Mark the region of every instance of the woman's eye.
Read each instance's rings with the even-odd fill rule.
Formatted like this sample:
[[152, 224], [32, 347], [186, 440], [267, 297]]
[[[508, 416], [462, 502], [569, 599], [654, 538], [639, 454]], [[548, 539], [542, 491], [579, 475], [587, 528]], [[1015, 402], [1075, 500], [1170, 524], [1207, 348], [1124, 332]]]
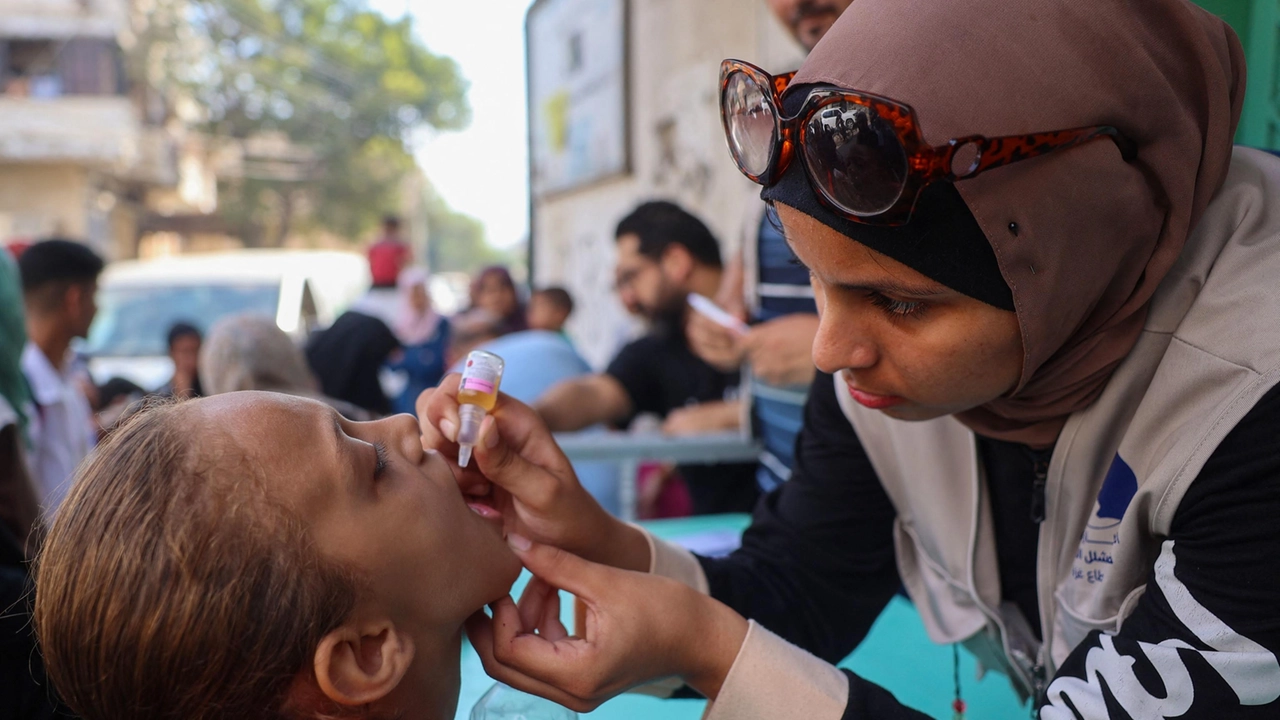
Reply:
[[924, 302], [913, 302], [897, 300], [876, 292], [868, 293], [868, 298], [872, 304], [881, 309], [888, 315], [894, 318], [917, 318], [921, 316], [927, 307]]
[[813, 271], [806, 266], [793, 252], [791, 254], [787, 262], [791, 265], [804, 269], [808, 274], [811, 279], [815, 276]]
[[375, 442], [373, 445], [376, 454], [375, 475], [375, 479], [381, 476], [389, 464], [389, 455], [386, 446], [381, 442]]

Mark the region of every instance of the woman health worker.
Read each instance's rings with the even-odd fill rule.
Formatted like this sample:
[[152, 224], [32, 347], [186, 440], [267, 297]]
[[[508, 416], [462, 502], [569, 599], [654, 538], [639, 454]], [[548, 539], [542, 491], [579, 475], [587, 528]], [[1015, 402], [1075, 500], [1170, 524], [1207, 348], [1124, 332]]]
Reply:
[[[1184, 0], [1044, 2], [858, 0], [792, 78], [775, 79], [744, 63], [724, 63], [721, 108], [734, 160], [774, 205], [795, 255], [811, 272], [822, 320], [812, 353], [820, 374], [809, 398], [794, 478], [761, 501], [740, 550], [723, 560], [696, 557], [604, 516], [580, 490], [550, 437], [523, 406], [505, 402], [488, 422], [476, 454], [481, 474], [459, 475], [464, 494], [485, 495], [504, 512], [510, 542], [539, 580], [517, 605], [506, 600], [470, 622], [471, 638], [495, 678], [583, 709], [635, 685], [672, 676], [712, 699], [708, 718], [918, 718], [881, 689], [831, 666], [855, 647], [902, 581], [935, 642], [963, 643], [1039, 705], [1039, 718], [1280, 718], [1280, 312], [1280, 159], [1232, 145], [1246, 84], [1240, 44], [1224, 22]], [[457, 425], [454, 378], [419, 399], [425, 443], [449, 453]], [[584, 637], [567, 637], [549, 609], [551, 586], [583, 597], [588, 609]]]

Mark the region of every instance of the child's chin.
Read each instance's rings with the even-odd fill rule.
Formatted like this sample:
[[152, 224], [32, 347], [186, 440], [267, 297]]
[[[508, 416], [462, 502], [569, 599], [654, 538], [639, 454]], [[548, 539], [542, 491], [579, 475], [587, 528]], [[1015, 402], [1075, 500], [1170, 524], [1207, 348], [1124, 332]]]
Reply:
[[502, 564], [501, 573], [501, 583], [509, 590], [519, 577], [524, 567], [516, 555], [508, 550], [500, 560]]

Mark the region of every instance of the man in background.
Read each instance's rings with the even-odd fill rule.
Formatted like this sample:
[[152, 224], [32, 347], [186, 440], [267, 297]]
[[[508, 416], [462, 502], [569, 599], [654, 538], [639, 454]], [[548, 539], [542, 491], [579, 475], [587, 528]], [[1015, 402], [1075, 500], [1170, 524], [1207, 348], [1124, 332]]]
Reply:
[[[775, 216], [759, 199], [758, 188], [751, 188], [744, 215], [741, 256], [732, 261], [715, 299], [724, 310], [753, 323], [748, 334], [738, 335], [695, 313], [689, 324], [689, 344], [703, 360], [725, 372], [748, 371], [745, 394], [751, 403], [752, 432], [763, 444], [757, 478], [762, 491], [770, 491], [790, 477], [795, 441], [803, 421], [803, 407], [816, 370], [810, 357], [818, 325], [816, 306], [807, 271], [795, 262]], [[802, 46], [811, 51], [853, 0], [768, 0], [771, 10]]]
[[574, 308], [574, 302], [569, 292], [562, 287], [548, 287], [534, 291], [530, 298], [527, 310], [527, 323], [530, 329], [560, 333], [564, 333], [564, 327]]
[[53, 513], [67, 493], [74, 470], [95, 445], [97, 431], [90, 406], [70, 366], [70, 344], [74, 338], [86, 336], [97, 310], [95, 299], [98, 278], [104, 267], [104, 261], [84, 244], [64, 239], [52, 239], [32, 244], [19, 258], [28, 337], [22, 356], [22, 369], [32, 392], [35, 411], [30, 423], [32, 473], [45, 513]]
[[[553, 431], [575, 431], [601, 422], [624, 428], [639, 414], [652, 413], [664, 418], [664, 432], [681, 435], [738, 429], [740, 406], [735, 397], [738, 375], [718, 371], [692, 353], [685, 339], [688, 293], [713, 294], [722, 282], [722, 265], [718, 242], [703, 222], [671, 202], [649, 202], [640, 206], [618, 224], [615, 235], [617, 245], [616, 286], [620, 299], [629, 312], [649, 320], [651, 332], [623, 347], [604, 372], [562, 382], [549, 390], [533, 405]], [[681, 466], [680, 470], [691, 492], [695, 514], [751, 511], [757, 495], [753, 464]]]
[[767, 0], [770, 8], [778, 19], [807, 50], [811, 51], [845, 10], [852, 4], [853, 0]]

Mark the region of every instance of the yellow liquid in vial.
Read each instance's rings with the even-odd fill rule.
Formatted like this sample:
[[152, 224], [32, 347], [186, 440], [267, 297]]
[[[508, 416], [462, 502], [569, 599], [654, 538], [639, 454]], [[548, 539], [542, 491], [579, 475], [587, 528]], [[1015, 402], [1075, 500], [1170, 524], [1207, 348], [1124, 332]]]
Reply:
[[458, 404], [469, 404], [476, 405], [482, 408], [487, 412], [492, 411], [496, 403], [497, 395], [469, 389], [464, 389], [459, 391], [457, 398]]

